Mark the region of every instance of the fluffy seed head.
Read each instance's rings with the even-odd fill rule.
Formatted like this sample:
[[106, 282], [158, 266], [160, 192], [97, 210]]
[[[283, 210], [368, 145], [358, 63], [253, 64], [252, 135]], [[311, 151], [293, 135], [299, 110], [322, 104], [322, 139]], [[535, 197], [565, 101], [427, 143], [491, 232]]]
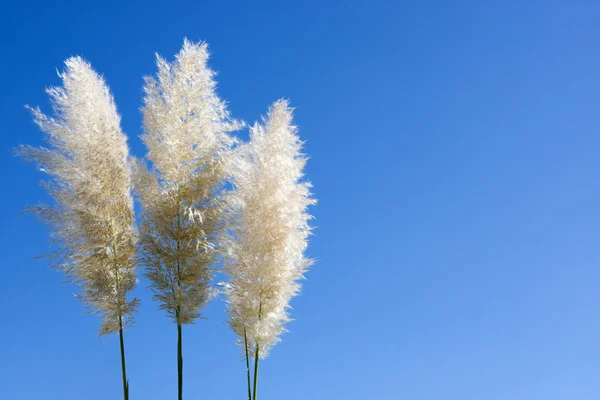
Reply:
[[229, 135], [242, 124], [231, 119], [225, 104], [216, 94], [215, 74], [207, 65], [209, 54], [205, 43], [194, 44], [185, 39], [183, 47], [172, 64], [157, 55], [158, 74], [156, 78], [149, 77], [145, 79], [144, 118], [144, 132], [142, 139], [148, 149], [147, 158], [153, 167], [147, 169], [144, 162], [138, 160], [136, 171], [136, 186], [142, 206], [141, 244], [142, 256], [155, 298], [171, 318], [178, 323], [190, 323], [199, 316], [199, 311], [209, 298], [209, 284], [213, 275], [212, 267], [215, 263], [222, 247], [221, 238], [225, 229], [224, 220], [227, 210], [223, 197], [224, 180], [228, 173], [228, 154], [236, 140]]
[[132, 322], [132, 315], [138, 303], [137, 299], [127, 300], [127, 295], [136, 285], [135, 268], [136, 236], [131, 189], [131, 181], [126, 138], [120, 127], [120, 119], [112, 96], [102, 77], [97, 74], [88, 63], [79, 57], [66, 59], [64, 72], [60, 74], [64, 85], [47, 89], [54, 113], [53, 117], [45, 116], [39, 108], [31, 109], [36, 123], [46, 134], [47, 147], [20, 146], [17, 150], [17, 154], [37, 163], [39, 169], [50, 176], [50, 180], [43, 183], [55, 201], [53, 205], [41, 205], [27, 208], [52, 227], [52, 240], [57, 249], [51, 255], [51, 263], [66, 272], [71, 281], [80, 284], [82, 288], [81, 298], [89, 307], [91, 312], [100, 314], [103, 321], [99, 334], [116, 332], [120, 326]]
[[311, 217], [307, 212], [307, 207], [315, 202], [310, 193], [310, 183], [303, 180], [303, 169], [307, 160], [301, 151], [302, 144], [297, 134], [297, 129], [292, 123], [292, 111], [286, 100], [279, 100], [272, 105], [262, 124], [256, 123], [250, 130], [250, 142], [239, 149], [239, 159], [235, 173], [235, 192], [231, 200], [236, 217], [233, 227], [233, 242], [225, 269], [231, 278], [227, 286], [229, 320], [232, 328], [238, 336], [240, 344], [244, 350], [244, 332], [248, 342], [249, 351], [253, 356], [257, 344], [260, 357], [265, 357], [273, 345], [279, 341], [285, 325], [290, 319], [288, 311], [290, 299], [299, 293], [300, 287], [299, 281], [312, 262], [304, 254], [311, 229], [308, 223]]

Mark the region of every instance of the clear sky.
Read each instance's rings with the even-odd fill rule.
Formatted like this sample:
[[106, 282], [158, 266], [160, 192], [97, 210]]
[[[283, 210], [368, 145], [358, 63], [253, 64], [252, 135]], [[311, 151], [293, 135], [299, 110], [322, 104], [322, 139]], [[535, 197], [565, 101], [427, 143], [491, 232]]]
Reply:
[[[24, 206], [48, 199], [37, 183], [44, 176], [8, 153], [17, 143], [40, 144], [42, 135], [23, 106], [29, 103], [50, 111], [44, 87], [61, 83], [55, 72], [69, 55], [82, 55], [104, 76], [113, 91], [134, 156], [145, 154], [139, 138], [142, 76], [155, 73], [154, 52], [171, 59], [186, 38], [208, 41], [213, 55], [211, 64], [219, 73], [219, 94], [229, 101], [233, 116], [253, 122], [274, 99], [289, 97], [310, 159], [306, 169], [320, 203], [312, 209], [317, 227], [307, 254], [318, 259], [293, 306], [290, 330], [260, 367], [260, 400], [334, 399], [581, 400], [600, 398], [600, 51], [600, 3], [593, 1], [352, 1], [345, 2], [171, 1], [161, 3], [96, 1], [70, 5], [59, 2], [4, 2], [0, 9], [1, 94], [0, 165], [2, 175], [0, 277], [0, 399], [118, 399], [121, 395], [118, 336], [97, 338], [98, 319], [82, 313], [84, 306], [73, 298], [74, 287], [60, 284], [63, 276], [34, 257], [48, 250], [47, 228], [31, 216], [17, 216]], [[185, 396], [188, 400], [245, 399], [245, 369], [220, 300], [208, 305], [206, 319], [184, 328]], [[162, 400], [176, 397], [176, 328], [152, 301], [144, 278], [135, 293], [143, 300], [136, 324], [125, 336], [132, 400]]]

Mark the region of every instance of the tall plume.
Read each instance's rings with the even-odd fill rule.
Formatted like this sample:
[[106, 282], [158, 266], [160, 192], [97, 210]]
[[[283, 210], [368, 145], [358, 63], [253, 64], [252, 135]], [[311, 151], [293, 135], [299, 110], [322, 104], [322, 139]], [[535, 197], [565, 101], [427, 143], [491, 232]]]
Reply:
[[39, 108], [31, 109], [36, 123], [46, 134], [47, 147], [20, 146], [15, 152], [38, 165], [39, 169], [50, 176], [50, 180], [43, 183], [54, 200], [54, 205], [40, 205], [26, 209], [50, 224], [55, 251], [50, 256], [51, 264], [65, 272], [70, 281], [81, 286], [82, 292], [78, 297], [85, 302], [90, 311], [101, 316], [102, 322], [98, 332], [102, 335], [119, 331], [124, 399], [128, 400], [129, 386], [126, 374], [123, 329], [132, 323], [138, 300], [127, 298], [136, 285], [136, 235], [127, 140], [120, 127], [120, 119], [112, 95], [104, 81], [81, 57], [72, 57], [65, 62], [66, 68], [60, 75], [64, 86], [49, 88], [47, 92], [51, 99], [54, 117], [45, 116]]
[[315, 202], [310, 193], [310, 183], [303, 180], [303, 169], [307, 160], [301, 151], [302, 144], [292, 123], [292, 110], [286, 101], [280, 100], [272, 105], [262, 124], [255, 124], [250, 133], [250, 142], [239, 149], [239, 158], [234, 175], [235, 191], [231, 200], [235, 211], [235, 221], [232, 228], [234, 238], [225, 270], [231, 278], [227, 286], [229, 321], [245, 354], [248, 368], [248, 358], [255, 358], [254, 382], [254, 398], [256, 398], [256, 384], [259, 359], [267, 356], [272, 346], [279, 341], [286, 323], [290, 321], [289, 302], [300, 290], [299, 281], [312, 262], [304, 254], [311, 229], [308, 223], [311, 217], [307, 212], [307, 207]]
[[209, 299], [213, 268], [222, 249], [227, 209], [224, 198], [224, 181], [228, 173], [228, 153], [236, 141], [228, 134], [242, 125], [231, 119], [225, 104], [216, 94], [215, 74], [207, 65], [209, 54], [205, 43], [196, 44], [185, 40], [181, 50], [172, 64], [157, 55], [158, 77], [145, 78], [144, 121], [144, 132], [142, 139], [148, 149], [147, 158], [152, 164], [148, 170], [143, 161], [136, 162], [136, 186], [142, 206], [141, 245], [142, 257], [155, 299], [178, 326], [179, 395], [181, 399], [182, 381], [181, 326], [192, 322], [200, 316], [200, 310]]
[[45, 116], [39, 108], [31, 109], [36, 123], [46, 134], [47, 147], [20, 146], [16, 153], [37, 164], [39, 169], [50, 176], [50, 180], [42, 183], [56, 202], [52, 205], [40, 205], [26, 209], [50, 224], [52, 241], [56, 249], [51, 255], [52, 264], [65, 272], [72, 282], [79, 284], [83, 290], [80, 297], [88, 306], [90, 311], [103, 317], [99, 334], [109, 334], [130, 323], [138, 301], [126, 299], [136, 283], [135, 268], [136, 238], [130, 175], [127, 140], [120, 127], [120, 119], [112, 96], [103, 79], [80, 56], [65, 60], [66, 70], [59, 75], [63, 82], [63, 87], [52, 87], [46, 90], [51, 99], [54, 117]]

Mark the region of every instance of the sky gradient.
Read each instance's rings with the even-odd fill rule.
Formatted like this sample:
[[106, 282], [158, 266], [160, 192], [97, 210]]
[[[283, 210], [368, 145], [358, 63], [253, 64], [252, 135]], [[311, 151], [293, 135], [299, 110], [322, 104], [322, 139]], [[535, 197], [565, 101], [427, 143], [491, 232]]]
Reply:
[[[0, 275], [0, 399], [67, 399], [104, 400], [122, 397], [118, 336], [97, 338], [98, 323], [73, 297], [76, 287], [60, 284], [64, 277], [34, 257], [48, 250], [47, 228], [30, 215], [18, 216], [24, 206], [49, 199], [37, 183], [44, 175], [9, 153], [17, 144], [41, 144], [43, 136], [24, 107], [26, 103], [50, 111], [44, 87], [61, 84], [55, 72], [70, 55], [82, 55], [104, 77], [113, 91], [133, 155], [144, 156], [141, 134], [142, 76], [155, 73], [154, 52], [171, 60], [186, 38], [209, 42], [212, 68], [218, 71], [219, 94], [228, 101], [233, 116], [253, 123], [277, 98], [290, 98], [309, 159], [306, 170], [319, 203], [311, 209], [317, 220], [307, 255], [319, 260], [308, 273], [301, 296], [294, 300], [289, 332], [260, 366], [259, 400], [341, 399], [414, 400], [590, 400], [600, 398], [600, 83], [600, 2], [546, 1], [179, 2], [80, 2], [11, 2], [0, 5], [1, 83], [0, 171], [3, 179]], [[184, 328], [184, 395], [187, 400], [245, 399], [245, 365], [227, 324], [224, 303], [215, 300], [206, 310], [206, 319]], [[152, 300], [143, 277], [135, 293], [142, 301], [136, 324], [125, 336], [131, 400], [159, 400], [176, 398], [176, 328]]]

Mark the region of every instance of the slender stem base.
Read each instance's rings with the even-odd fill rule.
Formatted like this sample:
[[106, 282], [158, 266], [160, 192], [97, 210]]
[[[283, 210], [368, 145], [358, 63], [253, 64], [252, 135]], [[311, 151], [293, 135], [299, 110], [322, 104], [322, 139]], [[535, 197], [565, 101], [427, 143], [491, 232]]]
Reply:
[[256, 400], [257, 392], [258, 371], [259, 355], [259, 347], [257, 342], [256, 346], [255, 355], [254, 376], [254, 380], [253, 393], [252, 400]]
[[247, 375], [248, 395], [248, 400], [252, 400], [251, 387], [251, 383], [250, 368], [249, 363], [248, 346], [247, 339], [246, 330], [244, 327], [244, 336], [245, 352], [245, 356]]
[[119, 328], [120, 344], [121, 361], [122, 373], [124, 400], [129, 400], [129, 387], [127, 378], [126, 373], [125, 354], [124, 349], [124, 345], [123, 330], [121, 320], [120, 323], [121, 327]]
[[182, 325], [178, 323], [177, 325], [178, 333], [177, 351], [178, 359], [178, 400], [182, 400], [183, 376], [183, 368], [182, 345]]

